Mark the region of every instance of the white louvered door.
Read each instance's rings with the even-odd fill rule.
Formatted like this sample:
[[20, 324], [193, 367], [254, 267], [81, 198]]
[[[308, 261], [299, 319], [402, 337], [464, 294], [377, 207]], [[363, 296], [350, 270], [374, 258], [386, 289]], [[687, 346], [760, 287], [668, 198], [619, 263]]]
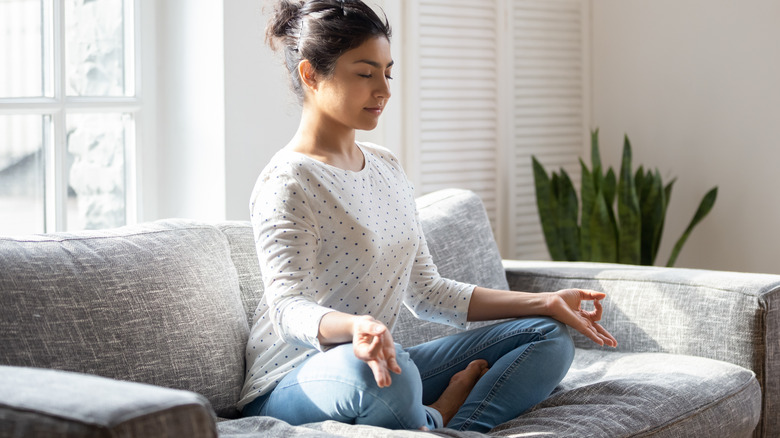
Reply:
[[406, 2], [404, 59], [406, 167], [420, 195], [451, 186], [475, 191], [484, 202], [503, 255], [508, 258], [548, 259], [537, 216], [530, 157], [534, 153], [548, 168], [565, 166], [573, 178], [579, 178], [578, 160], [587, 138], [585, 40], [586, 2], [581, 0], [412, 0]]
[[414, 3], [416, 24], [416, 36], [408, 40], [415, 58], [409, 60], [416, 65], [414, 93], [408, 101], [416, 106], [416, 114], [408, 122], [413, 125], [413, 135], [407, 156], [412, 158], [411, 167], [418, 192], [422, 194], [445, 188], [455, 187], [473, 190], [482, 198], [495, 229], [498, 218], [498, 175], [497, 171], [499, 147], [498, 136], [498, 58], [495, 4], [490, 1], [452, 0], [421, 0]]
[[589, 157], [589, 79], [587, 26], [589, 13], [586, 2], [581, 0], [511, 0], [510, 30], [512, 45], [513, 70], [511, 76], [514, 98], [509, 109], [512, 113], [511, 146], [512, 175], [508, 203], [510, 254], [514, 257], [528, 259], [549, 259], [537, 212], [531, 157], [536, 156], [549, 172], [563, 167], [572, 179], [576, 187], [580, 186], [581, 171], [578, 157]]

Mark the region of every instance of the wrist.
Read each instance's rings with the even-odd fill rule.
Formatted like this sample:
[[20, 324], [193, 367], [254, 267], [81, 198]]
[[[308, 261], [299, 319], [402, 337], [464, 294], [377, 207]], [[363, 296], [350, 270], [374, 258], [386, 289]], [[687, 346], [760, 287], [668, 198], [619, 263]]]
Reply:
[[543, 300], [542, 307], [540, 314], [544, 316], [554, 317], [560, 304], [559, 302], [560, 298], [555, 292], [545, 292], [540, 294]]

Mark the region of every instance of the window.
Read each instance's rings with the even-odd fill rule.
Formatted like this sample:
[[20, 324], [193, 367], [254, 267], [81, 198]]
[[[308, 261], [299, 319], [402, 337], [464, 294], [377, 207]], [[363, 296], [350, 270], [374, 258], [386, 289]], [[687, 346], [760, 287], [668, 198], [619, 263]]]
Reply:
[[471, 189], [483, 200], [502, 254], [506, 258], [544, 259], [548, 256], [537, 212], [531, 160], [533, 154], [549, 169], [563, 167], [579, 183], [580, 168], [578, 159], [589, 143], [589, 85], [587, 55], [589, 3], [581, 0], [419, 0], [406, 3], [406, 38], [414, 43], [407, 46], [405, 86], [409, 88], [405, 111], [407, 169], [420, 194], [448, 187]]
[[108, 228], [135, 221], [136, 201], [135, 180], [136, 122], [141, 107], [137, 89], [137, 0], [0, 0], [0, 213], [0, 234], [14, 234]]

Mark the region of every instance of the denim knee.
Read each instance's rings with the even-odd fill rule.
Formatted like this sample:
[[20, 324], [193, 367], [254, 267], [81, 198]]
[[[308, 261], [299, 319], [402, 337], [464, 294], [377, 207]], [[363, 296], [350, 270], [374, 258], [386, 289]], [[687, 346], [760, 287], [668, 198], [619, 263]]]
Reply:
[[[566, 324], [552, 318], [546, 317], [542, 317], [542, 327], [545, 348], [544, 349], [551, 359], [549, 362], [550, 366], [557, 369], [561, 380], [568, 371], [574, 358], [575, 348], [573, 339]], [[551, 373], [556, 370], [550, 369]]]
[[[391, 386], [380, 388], [374, 383], [367, 385], [363, 417], [356, 419], [356, 423], [363, 423], [395, 429], [415, 429], [428, 424], [426, 417], [426, 412], [422, 405], [422, 384], [418, 369], [407, 353], [396, 344], [396, 359], [402, 371], [400, 374], [391, 373]], [[373, 372], [369, 369], [363, 377], [367, 382], [374, 382]], [[364, 372], [369, 367], [364, 367]]]

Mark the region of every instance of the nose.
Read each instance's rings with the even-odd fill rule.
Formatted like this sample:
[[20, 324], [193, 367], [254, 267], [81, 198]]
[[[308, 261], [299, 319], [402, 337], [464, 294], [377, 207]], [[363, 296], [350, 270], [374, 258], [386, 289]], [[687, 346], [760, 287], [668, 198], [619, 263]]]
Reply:
[[390, 90], [390, 79], [381, 74], [381, 78], [374, 93], [375, 97], [382, 98], [386, 100], [390, 98], [392, 94]]

